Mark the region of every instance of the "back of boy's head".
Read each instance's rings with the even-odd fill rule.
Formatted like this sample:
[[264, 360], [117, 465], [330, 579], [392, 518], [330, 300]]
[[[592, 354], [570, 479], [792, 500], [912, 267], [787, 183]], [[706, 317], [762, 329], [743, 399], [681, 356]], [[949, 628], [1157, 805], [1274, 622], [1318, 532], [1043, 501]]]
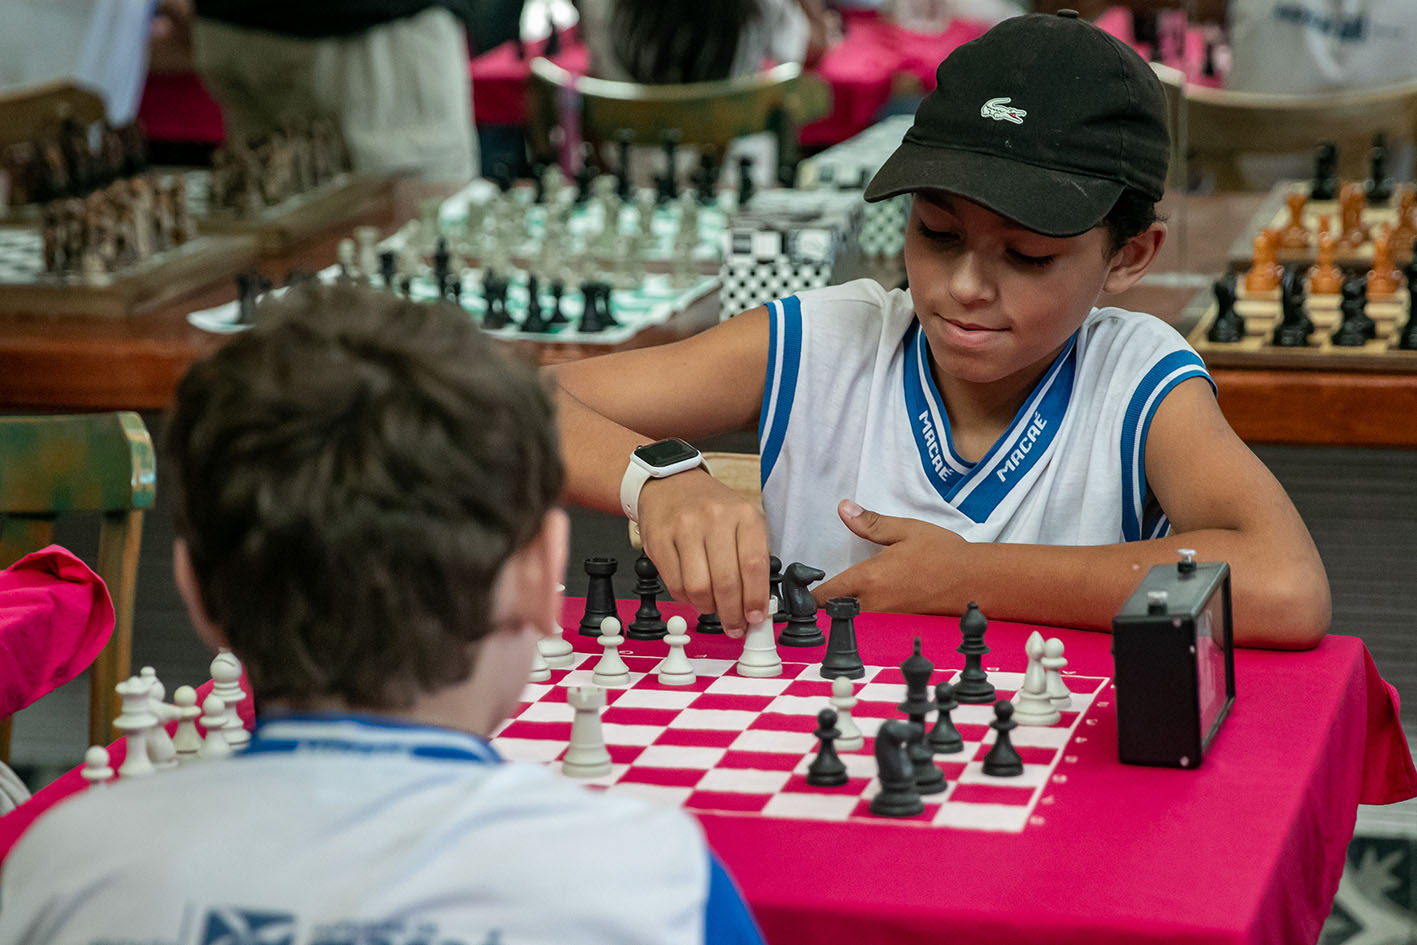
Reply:
[[1059, 15], [1029, 14], [1004, 20], [983, 36], [954, 50], [937, 68], [937, 88], [923, 99], [905, 139], [868, 184], [866, 200], [880, 200], [902, 193], [934, 190], [957, 194], [1043, 234], [1060, 237], [1079, 235], [1099, 224], [1128, 189], [1155, 203], [1164, 193], [1170, 145], [1163, 88], [1149, 66], [1130, 47], [1068, 10]]
[[448, 303], [418, 304], [359, 287], [331, 287], [308, 282], [259, 312], [258, 324], [191, 369], [180, 384], [164, 438], [175, 492], [177, 534], [186, 542], [203, 605], [246, 665], [258, 695], [297, 705], [334, 698], [352, 707], [393, 709], [469, 676], [472, 644], [490, 632], [493, 581], [508, 558], [536, 535], [563, 482], [550, 398], [531, 370], [501, 358], [467, 315]]

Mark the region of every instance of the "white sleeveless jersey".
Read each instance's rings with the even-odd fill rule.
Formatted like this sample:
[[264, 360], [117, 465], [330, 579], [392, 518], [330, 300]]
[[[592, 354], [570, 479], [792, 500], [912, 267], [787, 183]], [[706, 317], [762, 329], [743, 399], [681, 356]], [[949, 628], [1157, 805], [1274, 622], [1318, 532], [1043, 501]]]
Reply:
[[229, 760], [192, 762], [175, 771], [87, 790], [47, 811], [21, 838], [0, 873], [0, 942], [30, 945], [110, 945], [117, 942], [180, 945], [346, 945], [356, 943], [471, 945], [559, 945], [563, 943], [760, 945], [761, 939], [740, 898], [690, 815], [620, 795], [592, 792], [540, 765], [505, 763], [474, 735], [363, 716], [277, 718], [259, 725], [247, 750]]
[[953, 448], [946, 411], [930, 370], [930, 353], [907, 290], [885, 290], [869, 279], [806, 292], [771, 303], [769, 363], [759, 424], [763, 500], [773, 549], [783, 562], [802, 561], [834, 575], [874, 554], [879, 547], [852, 534], [838, 518], [837, 502], [849, 498], [873, 512], [922, 520], [950, 529], [970, 541], [1078, 545], [1109, 544], [1166, 535], [1170, 524], [1147, 492], [1144, 459], [1149, 424], [1164, 396], [1185, 378], [1209, 377], [1201, 360], [1173, 328], [1153, 316], [1112, 308], [1094, 309], [1066, 345], [1017, 414], [1010, 428], [977, 463], [966, 462]]

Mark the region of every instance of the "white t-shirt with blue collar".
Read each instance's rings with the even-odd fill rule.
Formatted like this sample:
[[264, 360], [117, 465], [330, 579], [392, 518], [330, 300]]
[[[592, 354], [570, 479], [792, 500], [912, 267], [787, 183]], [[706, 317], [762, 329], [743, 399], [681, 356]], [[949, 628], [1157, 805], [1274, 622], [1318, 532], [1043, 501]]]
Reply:
[[364, 716], [291, 716], [261, 723], [246, 751], [228, 760], [191, 763], [174, 772], [93, 788], [56, 806], [33, 825], [5, 861], [0, 879], [0, 942], [79, 945], [110, 943], [349, 945], [371, 943], [489, 945], [760, 943], [760, 936], [732, 882], [706, 847], [698, 823], [682, 811], [653, 807], [635, 798], [589, 791], [537, 765], [504, 762], [476, 736]]
[[1113, 308], [1095, 308], [1060, 353], [1017, 414], [1009, 429], [978, 462], [968, 462], [955, 451], [943, 402], [930, 370], [930, 353], [907, 290], [886, 290], [870, 279], [805, 292], [770, 303], [770, 356], [759, 423], [763, 499], [773, 551], [785, 562], [803, 561], [834, 575], [874, 554], [880, 547], [851, 534], [838, 518], [837, 502], [848, 497], [871, 511], [935, 523], [976, 542], [1100, 545], [1164, 536], [1170, 524], [1147, 490], [1144, 459], [1148, 428], [1163, 397], [1185, 378], [1209, 377], [1199, 356], [1172, 327], [1152, 316]]

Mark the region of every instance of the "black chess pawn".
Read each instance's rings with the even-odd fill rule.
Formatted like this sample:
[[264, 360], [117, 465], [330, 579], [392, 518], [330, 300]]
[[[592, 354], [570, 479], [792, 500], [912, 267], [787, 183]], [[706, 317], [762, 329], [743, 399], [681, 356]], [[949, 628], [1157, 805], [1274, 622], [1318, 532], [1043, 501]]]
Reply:
[[1000, 700], [995, 703], [995, 719], [989, 723], [997, 735], [995, 742], [983, 760], [983, 774], [995, 777], [1009, 777], [1018, 776], [1023, 773], [1023, 762], [1016, 749], [1012, 746], [1010, 732], [1019, 725], [1012, 717], [1014, 713], [1014, 706], [1006, 700]]
[[991, 651], [983, 641], [987, 630], [987, 619], [980, 611], [976, 603], [971, 601], [960, 621], [962, 641], [956, 651], [965, 656], [965, 665], [954, 688], [954, 695], [958, 702], [968, 704], [983, 704], [992, 702], [996, 699], [995, 687], [988, 682], [987, 674], [982, 666], [982, 656]]
[[667, 626], [658, 608], [658, 598], [661, 588], [658, 570], [647, 554], [642, 553], [633, 566], [636, 576], [636, 593], [640, 599], [640, 604], [632, 621], [625, 632], [629, 639], [660, 639], [667, 635]]
[[534, 273], [528, 275], [527, 280], [528, 302], [527, 313], [520, 328], [526, 332], [542, 333], [548, 330], [549, 323], [544, 316], [541, 305], [539, 279]]
[[818, 712], [818, 728], [813, 734], [819, 741], [818, 753], [809, 765], [806, 776], [807, 784], [818, 787], [836, 787], [846, 784], [848, 780], [846, 767], [837, 754], [834, 745], [835, 739], [841, 736], [836, 726], [838, 718], [835, 709], [825, 708]]
[[1340, 183], [1336, 173], [1337, 169], [1337, 146], [1331, 142], [1325, 142], [1316, 146], [1314, 156], [1314, 177], [1310, 185], [1310, 200], [1325, 201], [1336, 199]]
[[551, 282], [549, 289], [552, 299], [553, 306], [551, 315], [549, 319], [549, 324], [556, 325], [569, 324], [570, 320], [564, 313], [562, 304], [565, 288], [564, 282], [558, 278]]
[[1364, 185], [1367, 203], [1371, 205], [1385, 204], [1391, 199], [1393, 192], [1393, 181], [1387, 172], [1388, 151], [1384, 134], [1380, 132], [1374, 135], [1370, 152], [1370, 174]]
[[912, 654], [900, 666], [907, 685], [906, 698], [896, 706], [911, 722], [912, 736], [908, 744], [908, 752], [914, 771], [916, 786], [922, 794], [938, 793], [946, 788], [946, 781], [942, 771], [933, 762], [931, 748], [925, 740], [924, 718], [935, 706], [928, 689], [929, 679], [934, 669], [932, 661], [923, 656], [921, 638], [916, 636]]
[[783, 574], [782, 581], [783, 592], [787, 598], [788, 620], [777, 642], [781, 645], [797, 647], [809, 647], [821, 645], [827, 641], [817, 623], [817, 604], [808, 587], [811, 583], [822, 580], [825, 576], [825, 571], [795, 562], [788, 565]]
[[633, 188], [630, 175], [630, 160], [631, 146], [634, 139], [634, 134], [632, 130], [625, 128], [617, 129], [615, 136], [618, 160], [618, 165], [616, 169], [617, 187], [617, 194], [622, 201], [629, 201], [633, 195]]
[[1207, 340], [1217, 343], [1234, 343], [1243, 339], [1245, 331], [1244, 319], [1235, 311], [1236, 291], [1236, 275], [1232, 272], [1213, 283], [1213, 293], [1216, 299], [1217, 313], [1207, 333]]
[[874, 753], [881, 790], [871, 801], [869, 807], [871, 813], [880, 816], [905, 817], [918, 815], [924, 811], [924, 805], [915, 782], [915, 774], [908, 753], [907, 747], [913, 734], [911, 723], [891, 718], [882, 724], [875, 738]]
[[777, 555], [770, 555], [769, 560], [770, 571], [769, 576], [769, 582], [770, 598], [777, 600], [777, 609], [773, 616], [774, 623], [785, 622], [788, 618], [786, 603], [782, 590], [782, 561]]
[[601, 636], [601, 621], [607, 617], [618, 617], [613, 586], [613, 577], [619, 565], [614, 557], [597, 557], [587, 557], [584, 562], [584, 570], [588, 577], [585, 611], [579, 625], [579, 634], [595, 637]]
[[959, 704], [955, 701], [953, 686], [947, 682], [939, 682], [935, 688], [935, 703], [937, 711], [936, 721], [927, 737], [928, 742], [935, 753], [950, 754], [963, 752], [964, 742], [961, 734], [952, 722], [951, 713]]
[[395, 290], [397, 283], [397, 268], [394, 250], [384, 250], [379, 253], [379, 261], [380, 273], [385, 289], [391, 292]]
[[696, 632], [705, 634], [716, 635], [722, 635], [724, 631], [721, 621], [717, 614], [711, 613], [706, 614], [700, 614], [696, 622]]
[[1281, 279], [1281, 321], [1276, 325], [1271, 341], [1277, 347], [1303, 347], [1307, 345], [1309, 337], [1313, 329], [1313, 324], [1304, 309], [1305, 297], [1303, 282], [1296, 269], [1287, 266]]
[[1341, 300], [1340, 305], [1341, 323], [1331, 338], [1333, 345], [1343, 347], [1362, 347], [1369, 340], [1376, 337], [1376, 327], [1374, 322], [1366, 313], [1366, 286], [1362, 278], [1345, 279], [1341, 287]]
[[754, 190], [754, 184], [752, 176], [753, 162], [751, 157], [745, 155], [738, 158], [739, 169], [739, 184], [737, 205], [740, 209], [746, 206], [753, 196]]
[[578, 327], [579, 331], [585, 333], [597, 333], [604, 330], [606, 326], [600, 322], [599, 306], [597, 302], [597, 286], [595, 282], [587, 281], [580, 285], [583, 303], [581, 318]]
[[852, 679], [862, 678], [866, 672], [859, 653], [854, 624], [854, 618], [860, 614], [860, 603], [855, 597], [837, 597], [827, 601], [825, 609], [831, 621], [826, 653], [820, 668], [820, 675], [824, 678], [843, 676]]

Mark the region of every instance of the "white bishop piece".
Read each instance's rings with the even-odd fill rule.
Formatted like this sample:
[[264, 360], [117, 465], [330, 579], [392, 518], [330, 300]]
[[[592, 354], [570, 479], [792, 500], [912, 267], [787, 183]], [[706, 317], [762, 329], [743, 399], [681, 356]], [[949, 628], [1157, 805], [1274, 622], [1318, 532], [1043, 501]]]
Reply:
[[664, 639], [669, 647], [669, 652], [657, 667], [657, 679], [663, 686], [683, 686], [692, 685], [696, 678], [694, 667], [685, 654], [685, 647], [690, 640], [685, 619], [679, 616], [671, 616], [667, 621], [667, 634]]
[[772, 615], [776, 613], [778, 606], [777, 598], [772, 596], [764, 619], [748, 629], [744, 639], [743, 651], [735, 667], [740, 675], [750, 677], [774, 677], [782, 674], [782, 661], [777, 650]]
[[[234, 750], [243, 749], [250, 740], [250, 736], [240, 718], [237, 707], [246, 696], [240, 685], [242, 667], [238, 659], [229, 649], [221, 648], [210, 664], [210, 671], [213, 682], [211, 694], [219, 698], [223, 705], [225, 714], [223, 727], [228, 745]], [[207, 727], [207, 721], [203, 717], [202, 724]]]

